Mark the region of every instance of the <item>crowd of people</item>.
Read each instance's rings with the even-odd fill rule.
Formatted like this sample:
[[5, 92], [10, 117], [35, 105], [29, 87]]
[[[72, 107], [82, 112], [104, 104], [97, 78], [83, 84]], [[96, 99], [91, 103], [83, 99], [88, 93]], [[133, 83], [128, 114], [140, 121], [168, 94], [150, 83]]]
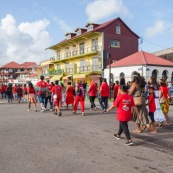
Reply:
[[[155, 78], [151, 77], [149, 82], [147, 84], [144, 79], [139, 73], [135, 73], [132, 81], [126, 83], [124, 78], [122, 78], [109, 87], [107, 83], [106, 79], [102, 78], [99, 84], [95, 83], [93, 80], [87, 89], [87, 84], [79, 80], [76, 85], [74, 83], [68, 82], [66, 87], [61, 83], [59, 81], [51, 82], [49, 80], [45, 81], [43, 76], [40, 77], [40, 81], [34, 86], [31, 82], [22, 86], [20, 85], [16, 85], [12, 86], [10, 83], [8, 86], [1, 84], [0, 87], [1, 98], [7, 98], [9, 103], [12, 103], [14, 99], [18, 100], [18, 104], [22, 101], [28, 101], [28, 111], [32, 110], [31, 109], [31, 103], [34, 107], [34, 109], [37, 113], [37, 102], [39, 102], [40, 106], [42, 112], [46, 111], [49, 103], [50, 107], [49, 110], [54, 112], [55, 116], [56, 115], [62, 116], [62, 106], [69, 110], [69, 105], [71, 105], [72, 113], [76, 114], [80, 102], [80, 107], [82, 115], [86, 115], [85, 112], [85, 99], [87, 95], [91, 104], [90, 111], [97, 111], [97, 107], [95, 103], [96, 98], [97, 98], [103, 113], [107, 113], [108, 112], [115, 107], [117, 107], [117, 118], [119, 122], [119, 130], [117, 134], [114, 134], [115, 138], [121, 139], [121, 135], [124, 130], [127, 140], [126, 146], [133, 144], [130, 135], [128, 128], [128, 121], [134, 121], [136, 125], [135, 133], [140, 133], [146, 130], [150, 131], [152, 133], [157, 133], [156, 122], [161, 127], [165, 121], [168, 127], [171, 123], [168, 115], [169, 109], [169, 100], [172, 99], [168, 89], [166, 81], [162, 78], [158, 83]], [[108, 101], [110, 97], [110, 87], [112, 88], [113, 92], [114, 101], [112, 106], [108, 107]]]

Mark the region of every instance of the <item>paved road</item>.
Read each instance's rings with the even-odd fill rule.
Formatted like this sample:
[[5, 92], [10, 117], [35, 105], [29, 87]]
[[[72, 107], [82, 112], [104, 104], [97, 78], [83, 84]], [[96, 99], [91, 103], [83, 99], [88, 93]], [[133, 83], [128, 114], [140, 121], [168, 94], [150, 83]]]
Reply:
[[[115, 113], [111, 112], [108, 114], [102, 114], [100, 110], [96, 112], [92, 112], [87, 109], [87, 116], [83, 117], [79, 114], [73, 116], [70, 111], [64, 110], [62, 118], [54, 115], [48, 111], [43, 113], [31, 111], [27, 113], [26, 109], [27, 105], [23, 103], [21, 104], [14, 103], [9, 105], [9, 104], [2, 103], [0, 106], [0, 173], [124, 173], [128, 172], [135, 173], [173, 173], [173, 126], [161, 128], [158, 129], [159, 133], [157, 135], [149, 134], [146, 132], [142, 134], [131, 134], [134, 142], [134, 146], [125, 146], [124, 144], [126, 141], [124, 135], [122, 140], [118, 140], [114, 139], [113, 134], [118, 130], [118, 124], [115, 118]], [[129, 123], [131, 132], [135, 126], [133, 122]], [[171, 120], [173, 123], [173, 111], [170, 111]]]

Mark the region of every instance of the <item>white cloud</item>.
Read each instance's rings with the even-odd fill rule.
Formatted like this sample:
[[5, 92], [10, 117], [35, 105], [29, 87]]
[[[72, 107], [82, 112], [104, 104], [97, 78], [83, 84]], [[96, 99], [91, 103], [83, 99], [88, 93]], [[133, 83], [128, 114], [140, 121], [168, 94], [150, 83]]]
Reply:
[[164, 21], [158, 20], [160, 21], [156, 21], [154, 25], [154, 26], [149, 27], [147, 28], [145, 33], [146, 37], [151, 38], [156, 36], [164, 32], [164, 31], [166, 27], [166, 23]]
[[0, 29], [0, 60], [1, 65], [4, 63], [11, 61], [15, 61], [19, 63], [21, 63], [25, 61], [35, 61], [38, 63], [42, 60], [49, 58], [52, 54], [47, 51], [45, 51], [45, 48], [49, 46], [51, 43], [51, 39], [49, 34], [46, 30], [49, 24], [49, 21], [45, 19], [32, 22], [26, 22], [22, 23], [17, 26], [15, 18], [10, 14], [7, 14], [2, 20], [1, 18]]
[[95, 22], [110, 16], [116, 14], [116, 13], [121, 15], [128, 16], [132, 16], [127, 7], [123, 4], [123, 0], [94, 0], [94, 1], [89, 3], [86, 8], [86, 13], [88, 17], [88, 21], [91, 22]]

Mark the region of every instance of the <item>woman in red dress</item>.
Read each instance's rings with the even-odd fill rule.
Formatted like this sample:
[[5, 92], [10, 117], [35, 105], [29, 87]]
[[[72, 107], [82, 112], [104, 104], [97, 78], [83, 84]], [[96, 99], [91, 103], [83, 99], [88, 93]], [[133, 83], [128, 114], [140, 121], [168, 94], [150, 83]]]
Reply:
[[72, 104], [72, 108], [73, 107], [74, 101], [74, 88], [75, 87], [71, 86], [71, 82], [68, 82], [68, 85], [66, 91], [66, 100], [67, 108], [68, 110], [68, 105], [71, 104]]

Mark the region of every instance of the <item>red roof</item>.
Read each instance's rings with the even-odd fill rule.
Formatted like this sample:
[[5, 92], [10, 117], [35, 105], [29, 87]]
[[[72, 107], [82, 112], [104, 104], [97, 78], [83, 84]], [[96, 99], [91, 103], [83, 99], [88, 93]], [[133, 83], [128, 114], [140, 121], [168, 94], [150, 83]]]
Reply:
[[30, 68], [37, 65], [36, 64], [35, 62], [26, 62], [22, 64], [21, 63], [21, 68], [25, 68], [23, 69], [27, 68]]
[[[121, 19], [120, 17], [116, 18], [112, 20], [106, 22], [99, 25], [100, 24], [94, 24], [99, 26], [94, 29], [90, 31], [87, 31], [78, 36], [78, 35], [75, 36], [71, 38], [72, 39], [76, 37], [78, 37], [85, 34], [89, 32], [95, 32], [99, 31], [104, 28], [111, 24], [112, 23], [117, 20], [121, 20], [122, 23], [127, 27], [129, 31], [133, 33], [136, 37], [140, 38], [137, 34], [132, 31]], [[65, 39], [63, 40], [57, 44], [52, 46], [48, 48], [45, 49], [51, 49], [51, 47], [55, 46], [63, 42], [69, 41], [70, 39]]]
[[116, 67], [129, 66], [146, 65], [165, 66], [173, 67], [173, 62], [168, 60], [166, 60], [162, 58], [158, 57], [154, 55], [143, 51], [139, 51], [139, 52], [133, 54], [122, 59], [111, 64], [111, 67]]
[[1, 68], [17, 68], [15, 69], [21, 68], [21, 65], [13, 61], [11, 62], [10, 62], [0, 67]]

